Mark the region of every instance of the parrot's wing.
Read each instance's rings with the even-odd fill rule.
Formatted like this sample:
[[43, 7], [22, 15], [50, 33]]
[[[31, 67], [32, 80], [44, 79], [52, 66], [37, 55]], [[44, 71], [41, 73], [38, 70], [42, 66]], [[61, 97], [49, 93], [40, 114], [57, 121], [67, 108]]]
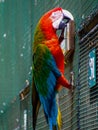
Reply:
[[41, 102], [43, 106], [46, 119], [50, 126], [50, 129], [52, 129], [53, 124], [54, 126], [57, 125], [57, 121], [58, 109], [56, 101], [56, 90], [55, 92], [56, 88], [57, 82], [60, 76], [61, 77], [62, 77], [60, 72], [56, 65], [55, 59], [53, 57], [50, 51], [46, 45], [42, 44], [38, 44], [34, 50], [33, 59], [33, 81], [36, 87], [36, 89], [38, 93], [40, 101]]
[[56, 78], [60, 77], [61, 75], [61, 74], [57, 67], [54, 59], [50, 51], [46, 45], [42, 44], [38, 44], [35, 51], [33, 55], [33, 76], [37, 91], [43, 96], [51, 96], [52, 93], [53, 95], [54, 88], [56, 85]]

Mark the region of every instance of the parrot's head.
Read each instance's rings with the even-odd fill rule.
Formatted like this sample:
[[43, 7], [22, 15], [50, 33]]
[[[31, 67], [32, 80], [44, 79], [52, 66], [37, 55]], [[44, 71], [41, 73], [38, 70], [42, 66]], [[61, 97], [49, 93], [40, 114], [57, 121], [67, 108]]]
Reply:
[[42, 16], [41, 20], [41, 24], [43, 28], [44, 29], [48, 29], [52, 27], [55, 31], [56, 30], [63, 29], [66, 25], [66, 23], [70, 20], [74, 20], [74, 19], [71, 13], [70, 12], [59, 7], [58, 7], [56, 8], [55, 8], [49, 11]]
[[[58, 33], [57, 35], [56, 31], [59, 30], [63, 31], [64, 30], [66, 26], [69, 21], [70, 20], [74, 20], [74, 19], [71, 13], [70, 12], [59, 7], [58, 7], [56, 8], [55, 8], [45, 13], [40, 19], [36, 27], [34, 37], [34, 45], [37, 45], [39, 43], [44, 43], [42, 42], [48, 40], [52, 39], [56, 39], [58, 42]], [[59, 42], [60, 43], [61, 43], [60, 39]]]

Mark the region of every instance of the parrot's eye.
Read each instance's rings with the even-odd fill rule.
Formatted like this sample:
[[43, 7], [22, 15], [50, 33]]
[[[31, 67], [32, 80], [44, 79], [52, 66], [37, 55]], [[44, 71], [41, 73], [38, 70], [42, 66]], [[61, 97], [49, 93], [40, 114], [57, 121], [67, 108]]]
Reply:
[[60, 13], [62, 12], [58, 11], [57, 12], [53, 12], [52, 15], [53, 16], [55, 17], [56, 16]]
[[55, 11], [57, 12], [53, 12], [50, 17], [53, 22], [59, 19], [63, 19], [63, 13], [60, 11]]

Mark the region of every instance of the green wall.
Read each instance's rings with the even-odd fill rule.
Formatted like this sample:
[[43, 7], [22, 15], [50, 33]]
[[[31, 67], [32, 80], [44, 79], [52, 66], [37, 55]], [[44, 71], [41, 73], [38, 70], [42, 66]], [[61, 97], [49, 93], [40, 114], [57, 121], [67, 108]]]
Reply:
[[31, 0], [27, 1], [21, 0], [3, 0], [5, 1], [0, 1], [0, 110], [4, 110], [12, 101], [19, 93], [20, 90], [24, 87], [26, 79], [28, 78], [30, 70], [31, 64], [31, 24], [31, 6], [32, 2]]

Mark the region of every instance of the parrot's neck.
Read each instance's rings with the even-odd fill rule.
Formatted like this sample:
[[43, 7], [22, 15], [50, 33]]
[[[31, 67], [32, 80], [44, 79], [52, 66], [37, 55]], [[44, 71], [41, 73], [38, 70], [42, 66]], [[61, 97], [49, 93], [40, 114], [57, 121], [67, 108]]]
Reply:
[[38, 25], [35, 32], [34, 42], [35, 46], [38, 44], [46, 44], [49, 48], [49, 46], [53, 46], [59, 44], [58, 39], [58, 37], [56, 33], [56, 30], [55, 30], [50, 26], [51, 27], [47, 26], [43, 27], [45, 28], [41, 28], [40, 25]]

